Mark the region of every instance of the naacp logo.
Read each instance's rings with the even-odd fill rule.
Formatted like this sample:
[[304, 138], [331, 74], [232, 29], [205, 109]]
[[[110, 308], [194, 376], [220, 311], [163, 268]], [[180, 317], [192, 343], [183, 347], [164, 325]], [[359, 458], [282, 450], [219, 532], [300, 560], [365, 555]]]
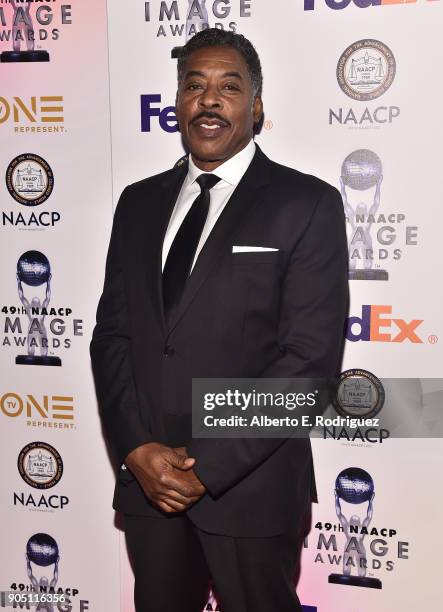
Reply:
[[385, 392], [382, 383], [378, 378], [368, 371], [360, 369], [350, 369], [343, 372], [339, 377], [335, 395], [334, 394], [333, 403], [336, 410], [341, 416], [350, 416], [364, 418], [372, 418], [380, 412], [384, 404], [385, 398]]
[[7, 188], [11, 196], [19, 203], [28, 206], [38, 206], [47, 200], [50, 196], [52, 192], [54, 184], [54, 177], [51, 169], [48, 163], [41, 157], [35, 154], [25, 153], [13, 159], [7, 168], [6, 177], [6, 182]]
[[363, 101], [372, 100], [384, 94], [391, 85], [394, 79], [396, 71], [396, 63], [392, 52], [383, 42], [373, 39], [364, 39], [353, 43], [342, 54], [337, 65], [337, 80], [344, 93], [355, 100]]
[[56, 485], [61, 479], [63, 472], [63, 463], [60, 455], [54, 447], [44, 442], [32, 442], [24, 447], [21, 451], [18, 458], [18, 469], [22, 478], [29, 486], [39, 489], [47, 489]]

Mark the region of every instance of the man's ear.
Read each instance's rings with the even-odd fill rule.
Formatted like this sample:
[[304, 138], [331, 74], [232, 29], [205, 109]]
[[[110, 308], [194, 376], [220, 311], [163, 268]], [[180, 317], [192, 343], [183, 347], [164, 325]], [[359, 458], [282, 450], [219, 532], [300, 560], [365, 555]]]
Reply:
[[[177, 114], [177, 108], [179, 95], [179, 91], [178, 88], [176, 92], [175, 102], [176, 116]], [[180, 126], [177, 117], [177, 124], [178, 130], [180, 133]]]
[[262, 118], [263, 114], [263, 104], [262, 100], [260, 96], [256, 96], [254, 99], [253, 106], [253, 113], [254, 123], [255, 125], [259, 124]]

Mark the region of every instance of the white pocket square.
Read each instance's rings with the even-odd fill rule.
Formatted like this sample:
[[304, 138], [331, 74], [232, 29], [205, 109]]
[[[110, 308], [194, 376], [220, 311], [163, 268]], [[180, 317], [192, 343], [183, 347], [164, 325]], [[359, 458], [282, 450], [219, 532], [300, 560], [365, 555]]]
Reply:
[[253, 252], [279, 251], [278, 250], [280, 249], [270, 247], [252, 246], [232, 246], [232, 253]]

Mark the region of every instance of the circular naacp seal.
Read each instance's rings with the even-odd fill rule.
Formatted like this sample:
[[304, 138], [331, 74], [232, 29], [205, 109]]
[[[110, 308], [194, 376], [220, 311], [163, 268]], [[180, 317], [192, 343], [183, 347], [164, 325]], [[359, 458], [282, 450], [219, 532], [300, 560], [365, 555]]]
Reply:
[[349, 416], [354, 417], [370, 419], [380, 412], [385, 402], [385, 392], [381, 381], [374, 375], [368, 371], [360, 369], [350, 369], [341, 373], [338, 379], [337, 384], [333, 398], [333, 404], [338, 414], [345, 417]]
[[373, 39], [362, 39], [351, 44], [341, 55], [337, 65], [337, 80], [344, 93], [355, 100], [364, 101], [375, 99], [384, 94], [391, 85], [394, 79], [396, 71], [396, 62], [392, 52], [383, 42]]
[[50, 196], [52, 192], [54, 184], [54, 179], [52, 169], [44, 159], [38, 155], [30, 153], [26, 153], [18, 156], [11, 161], [6, 172], [6, 186], [11, 196], [18, 202], [26, 206], [38, 206], [47, 200]]
[[39, 489], [47, 489], [56, 485], [61, 479], [63, 472], [63, 464], [62, 459], [58, 451], [52, 446], [44, 442], [37, 441], [27, 444], [21, 451], [18, 458], [18, 469], [21, 476], [26, 483], [32, 487]]

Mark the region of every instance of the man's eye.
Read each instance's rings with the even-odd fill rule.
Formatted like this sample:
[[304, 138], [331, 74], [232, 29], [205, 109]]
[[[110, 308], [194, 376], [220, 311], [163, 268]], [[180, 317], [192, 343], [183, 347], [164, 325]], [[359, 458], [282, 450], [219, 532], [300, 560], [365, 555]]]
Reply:
[[231, 83], [227, 83], [229, 84], [224, 85], [224, 88], [229, 90], [238, 91], [239, 89], [237, 85]]
[[197, 83], [191, 83], [185, 88], [192, 91], [197, 89], [201, 87], [201, 85]]

